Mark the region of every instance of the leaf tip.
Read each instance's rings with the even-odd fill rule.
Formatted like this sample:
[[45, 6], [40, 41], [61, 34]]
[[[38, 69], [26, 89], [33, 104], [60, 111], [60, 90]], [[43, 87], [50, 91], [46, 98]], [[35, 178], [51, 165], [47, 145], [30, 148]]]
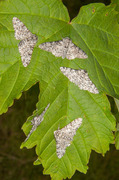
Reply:
[[25, 146], [24, 142], [23, 142], [20, 147], [20, 149], [23, 149]]
[[42, 162], [38, 159], [35, 160], [37, 161], [34, 161], [33, 165], [40, 165], [41, 163]]

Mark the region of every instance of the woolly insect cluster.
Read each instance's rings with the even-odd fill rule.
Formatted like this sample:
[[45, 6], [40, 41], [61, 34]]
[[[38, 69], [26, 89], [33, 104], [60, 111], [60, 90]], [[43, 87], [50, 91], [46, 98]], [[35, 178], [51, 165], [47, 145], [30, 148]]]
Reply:
[[59, 41], [50, 42], [46, 42], [39, 45], [39, 48], [52, 53], [54, 56], [58, 57], [62, 57], [63, 59], [66, 58], [70, 60], [72, 59], [79, 58], [83, 58], [83, 59], [87, 58], [87, 56], [85, 52], [83, 51], [73, 43], [72, 42], [68, 37], [66, 37]]
[[[23, 23], [16, 17], [14, 17], [13, 20], [13, 25], [15, 32], [15, 37], [17, 40], [21, 40], [18, 46], [18, 47], [21, 57], [24, 67], [26, 67], [30, 62], [33, 50], [34, 47], [37, 41], [37, 36], [31, 33]], [[39, 48], [50, 52], [57, 57], [61, 57], [64, 59], [65, 57], [70, 60], [76, 58], [80, 58], [84, 59], [88, 57], [84, 51], [83, 51], [73, 43], [70, 39], [71, 38], [66, 37], [59, 41], [51, 42], [46, 42], [39, 45]], [[76, 84], [79, 88], [83, 90], [87, 90], [92, 93], [97, 94], [99, 93], [97, 89], [90, 79], [87, 72], [83, 70], [75, 70], [70, 68], [62, 67], [60, 69], [63, 74], [72, 82]]]
[[33, 49], [36, 43], [38, 38], [37, 37], [36, 35], [32, 34], [22, 22], [16, 17], [14, 17], [13, 20], [13, 25], [15, 32], [15, 37], [17, 40], [21, 40], [18, 46], [18, 47], [21, 57], [22, 62], [24, 67], [28, 67], [27, 66], [30, 62], [33, 51]]
[[[84, 51], [83, 51], [78, 47], [74, 44], [72, 42], [68, 37], [64, 38], [63, 39], [63, 40], [52, 42], [46, 42], [39, 45], [39, 48], [44, 50], [50, 52], [57, 57], [62, 57], [63, 59], [66, 58], [70, 60], [77, 58], [87, 59], [86, 58], [88, 57]], [[60, 69], [63, 74], [72, 82], [76, 85], [82, 90], [87, 90], [92, 93], [97, 94], [99, 93], [97, 88], [96, 87], [92, 82], [89, 77], [87, 72], [84, 70], [77, 70], [69, 68], [63, 67], [60, 68]]]
[[25, 141], [28, 140], [28, 139], [30, 136], [36, 129], [41, 123], [44, 119], [44, 115], [49, 107], [51, 105], [49, 104], [48, 104], [44, 111], [38, 116], [38, 115], [34, 117], [31, 121], [32, 128]]
[[71, 142], [72, 140], [73, 142], [73, 138], [76, 133], [77, 129], [81, 126], [82, 122], [82, 118], [77, 118], [79, 119], [76, 119], [63, 128], [59, 130], [54, 131], [54, 135], [56, 140], [56, 150], [58, 158], [62, 158], [65, 153], [67, 147], [70, 146]]
[[[15, 32], [15, 38], [20, 41], [18, 47], [21, 57], [22, 62], [24, 67], [26, 67], [30, 62], [34, 47], [37, 42], [37, 36], [31, 33], [23, 23], [16, 17], [14, 17], [13, 20], [13, 25]], [[70, 60], [77, 58], [81, 58], [84, 59], [88, 58], [87, 54], [78, 47], [72, 42], [70, 38], [66, 37], [59, 41], [51, 42], [46, 42], [39, 45], [39, 48], [46, 51], [51, 52], [54, 56], [59, 57], [66, 58]], [[62, 158], [65, 153], [67, 147], [70, 146], [71, 142], [72, 140], [73, 142], [73, 138], [76, 133], [77, 129], [81, 126], [82, 122], [82, 118], [77, 118], [66, 126], [64, 128], [54, 131], [55, 141], [56, 139], [56, 150], [58, 158]], [[90, 79], [87, 72], [84, 70], [76, 70], [69, 68], [64, 67], [60, 67], [61, 72], [72, 82], [76, 84], [80, 89], [89, 91], [90, 92], [95, 94], [99, 93], [97, 89]], [[49, 106], [49, 103], [48, 105], [42, 113], [38, 116], [34, 117], [31, 121], [32, 128], [26, 139], [27, 140], [30, 136], [36, 129], [44, 119], [44, 115], [47, 110]]]
[[72, 82], [76, 85], [82, 90], [86, 90], [92, 93], [97, 94], [99, 93], [97, 88], [96, 87], [92, 82], [89, 77], [87, 72], [84, 70], [76, 70], [69, 68], [64, 67], [60, 67], [61, 72]]

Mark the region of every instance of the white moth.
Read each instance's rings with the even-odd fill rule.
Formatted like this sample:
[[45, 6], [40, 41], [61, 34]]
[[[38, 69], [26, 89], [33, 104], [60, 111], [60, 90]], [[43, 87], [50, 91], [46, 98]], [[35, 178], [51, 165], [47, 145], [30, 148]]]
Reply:
[[19, 51], [21, 56], [22, 62], [24, 67], [26, 67], [30, 62], [33, 50], [34, 47], [36, 43], [38, 38], [37, 37], [37, 36], [31, 33], [27, 28], [17, 17], [13, 17], [13, 25], [15, 32], [15, 37], [17, 40], [21, 40], [18, 46]]
[[[84, 59], [88, 57], [87, 54], [74, 44], [73, 45], [72, 41], [67, 37], [59, 41], [50, 42], [46, 42], [42, 44], [39, 45], [39, 48], [43, 49], [43, 50], [51, 52], [51, 53], [57, 57], [62, 57], [64, 59], [65, 57], [70, 60], [76, 58], [80, 58]], [[75, 70], [70, 68], [62, 67], [60, 69], [63, 74], [72, 82], [76, 84], [79, 88], [83, 90], [87, 90], [92, 93], [97, 94], [99, 93], [98, 90], [92, 82], [88, 76], [88, 73], [83, 70]]]
[[30, 132], [27, 137], [25, 141], [28, 140], [28, 139], [32, 133], [36, 130], [36, 128], [40, 125], [44, 118], [44, 115], [50, 105], [51, 104], [48, 104], [44, 111], [38, 116], [36, 116], [31, 120], [32, 130], [31, 128]]
[[92, 93], [97, 94], [99, 93], [98, 89], [96, 87], [92, 82], [89, 77], [87, 72], [86, 71], [81, 69], [82, 70], [76, 70], [69, 68], [64, 67], [60, 67], [61, 72], [72, 82], [76, 84], [74, 85], [76, 85], [82, 90], [86, 90]]
[[65, 57], [70, 60], [72, 59], [79, 58], [84, 58], [84, 59], [88, 57], [84, 51], [83, 51], [73, 43], [72, 42], [70, 38], [66, 37], [59, 41], [50, 42], [46, 42], [39, 45], [39, 48], [44, 50], [50, 52], [57, 57], [62, 57], [64, 59]]
[[63, 128], [59, 130], [54, 131], [54, 135], [56, 140], [56, 149], [57, 155], [59, 159], [62, 158], [65, 153], [67, 147], [70, 146], [71, 141], [73, 141], [73, 138], [76, 133], [77, 129], [81, 126], [82, 122], [82, 118], [77, 118], [79, 119], [76, 119]]

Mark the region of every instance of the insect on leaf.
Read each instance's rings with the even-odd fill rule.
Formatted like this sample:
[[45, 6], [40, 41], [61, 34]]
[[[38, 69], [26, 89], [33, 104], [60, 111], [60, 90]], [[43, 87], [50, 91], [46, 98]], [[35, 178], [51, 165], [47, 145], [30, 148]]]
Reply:
[[107, 94], [117, 98], [119, 97], [119, 73], [118, 69], [119, 65], [119, 27], [117, 19], [117, 13], [112, 5], [106, 7], [103, 3], [90, 4], [81, 8], [77, 17], [70, 22], [68, 11], [61, 1], [57, 0], [38, 0], [34, 1], [18, 0], [8, 0], [4, 1], [0, 1], [0, 113], [6, 112], [9, 106], [13, 104], [14, 99], [19, 98], [23, 91], [27, 90], [37, 82], [40, 84], [40, 90], [39, 99], [34, 112], [32, 116], [27, 119], [22, 128], [28, 138], [22, 143], [21, 148], [25, 147], [28, 148], [36, 147], [37, 161], [33, 164], [42, 164], [44, 168], [44, 174], [50, 174], [52, 180], [60, 180], [72, 177], [76, 170], [86, 173], [88, 168], [87, 165], [89, 161], [91, 150], [93, 150], [104, 155], [109, 149], [110, 144], [114, 143], [114, 135], [113, 133], [116, 129], [116, 123], [110, 109], [110, 105], [106, 95]]

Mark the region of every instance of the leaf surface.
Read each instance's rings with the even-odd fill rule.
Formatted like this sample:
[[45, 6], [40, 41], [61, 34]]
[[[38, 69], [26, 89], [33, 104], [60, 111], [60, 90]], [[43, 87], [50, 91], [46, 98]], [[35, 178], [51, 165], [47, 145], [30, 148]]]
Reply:
[[[119, 148], [119, 119], [117, 119], [117, 127], [115, 135], [116, 136], [115, 141], [115, 145], [118, 150]], [[119, 111], [119, 100], [115, 98], [116, 99], [114, 99], [117, 107], [118, 113]], [[119, 117], [118, 115], [117, 117]]]
[[117, 14], [115, 10], [114, 12], [114, 7], [110, 6], [105, 7], [105, 5], [103, 4], [90, 4], [90, 5], [82, 7], [79, 14], [72, 22], [72, 27], [73, 27], [71, 36], [73, 40], [77, 41], [77, 45], [83, 48], [83, 49], [86, 53], [88, 55], [88, 59], [85, 61], [85, 65], [90, 76], [90, 77], [99, 89], [115, 97], [119, 98], [119, 69], [118, 71], [119, 63], [119, 51], [117, 50], [119, 45], [119, 26], [117, 20]]
[[[0, 65], [0, 113], [6, 112], [8, 107], [12, 105], [14, 98], [19, 98], [22, 92], [28, 89], [37, 82], [40, 82], [40, 93], [36, 111], [33, 114], [26, 122], [23, 126], [23, 130], [27, 136], [32, 128], [31, 123], [33, 117], [41, 114], [48, 104], [50, 105], [44, 116], [44, 119], [41, 123], [25, 142], [20, 146], [30, 148], [36, 145], [36, 151], [38, 158], [34, 164], [42, 163], [45, 174], [50, 174], [53, 180], [59, 180], [71, 177], [77, 169], [85, 174], [87, 170], [87, 165], [90, 155], [92, 149], [104, 155], [109, 148], [110, 143], [114, 143], [114, 136], [112, 131], [115, 131], [115, 120], [110, 111], [110, 106], [108, 101], [104, 92], [118, 98], [119, 96], [119, 85], [118, 81], [119, 77], [119, 73], [118, 69], [119, 63], [119, 53], [118, 49], [119, 43], [119, 29], [116, 17], [116, 12], [112, 6], [104, 6], [104, 4], [92, 4], [82, 7], [77, 17], [71, 22], [70, 21], [67, 10], [60, 0], [40, 0], [34, 1], [20, 0], [0, 1]], [[69, 61], [69, 60], [56, 57], [49, 52], [43, 51], [38, 47], [41, 43], [60, 40], [65, 37], [70, 37], [74, 43], [88, 54], [88, 59], [76, 59]], [[34, 34], [38, 37], [38, 41], [34, 48], [30, 64], [26, 67], [23, 66], [18, 49], [19, 41], [15, 39], [12, 21], [13, 17], [20, 19], [32, 34]], [[66, 152], [61, 159], [58, 158], [56, 152], [56, 143], [54, 133], [58, 128], [62, 128], [77, 118], [82, 118], [83, 120], [82, 124], [76, 133], [70, 146], [66, 148]], [[91, 79], [95, 84], [99, 91], [104, 91], [97, 94], [93, 94], [87, 91], [81, 90], [74, 84], [69, 81], [60, 71], [61, 66], [77, 69], [81, 68], [87, 70]]]
[[[58, 36], [62, 38], [63, 34], [67, 33], [67, 28], [66, 28], [69, 17], [66, 9], [61, 2], [56, 0], [49, 1], [29, 1], [29, 2], [20, 0], [16, 1], [11, 0], [11, 1], [0, 2], [0, 22], [1, 26], [0, 31], [0, 69], [1, 82], [0, 87], [0, 114], [7, 111], [7, 108], [12, 104], [14, 99], [20, 97], [22, 91], [26, 90], [32, 86], [36, 82], [40, 81], [40, 74], [39, 69], [40, 65], [42, 70], [45, 66], [41, 66], [42, 57], [40, 54], [40, 50], [36, 44], [32, 56], [31, 62], [27, 68], [24, 68], [21, 62], [21, 58], [18, 49], [18, 45], [19, 41], [16, 40], [14, 36], [14, 31], [12, 21], [13, 17], [19, 18], [32, 33], [37, 35], [39, 39], [39, 43], [43, 41], [48, 38]], [[53, 25], [50, 27], [51, 23]]]
[[119, 11], [119, 1], [117, 0], [111, 0], [113, 6], [117, 5], [116, 6], [116, 10]]
[[116, 149], [118, 149], [119, 151], [119, 122], [117, 125], [116, 137], [115, 141]]
[[[60, 179], [72, 176], [76, 169], [86, 174], [88, 160], [90, 155], [91, 149], [95, 150], [97, 152], [104, 154], [109, 148], [109, 143], [113, 143], [113, 135], [111, 130], [115, 130], [115, 121], [109, 110], [109, 104], [105, 95], [104, 94], [96, 95], [90, 93], [86, 91], [81, 90], [73, 84], [64, 79], [60, 71], [47, 87], [41, 94], [39, 103], [37, 104], [37, 108], [40, 111], [36, 111], [33, 116], [29, 118], [25, 124], [24, 123], [23, 129], [26, 133], [27, 136], [29, 132], [29, 127], [31, 123], [32, 118], [38, 113], [42, 112], [43, 107], [45, 107], [47, 103], [51, 104], [44, 117], [43, 121], [31, 135], [28, 140], [23, 143], [21, 147], [31, 148], [36, 145], [36, 151], [40, 161], [43, 165], [45, 169], [44, 170], [44, 174], [50, 174], [53, 179]], [[54, 131], [58, 129], [58, 127], [62, 128], [78, 117], [80, 117], [84, 120], [81, 126], [77, 131], [76, 135], [73, 140], [71, 144], [66, 150], [65, 155], [59, 160], [56, 153], [56, 144], [54, 136]], [[58, 94], [52, 94], [53, 87], [57, 93], [59, 90]], [[47, 94], [49, 97], [49, 101], [46, 100]], [[59, 81], [62, 85], [58, 86]]]

